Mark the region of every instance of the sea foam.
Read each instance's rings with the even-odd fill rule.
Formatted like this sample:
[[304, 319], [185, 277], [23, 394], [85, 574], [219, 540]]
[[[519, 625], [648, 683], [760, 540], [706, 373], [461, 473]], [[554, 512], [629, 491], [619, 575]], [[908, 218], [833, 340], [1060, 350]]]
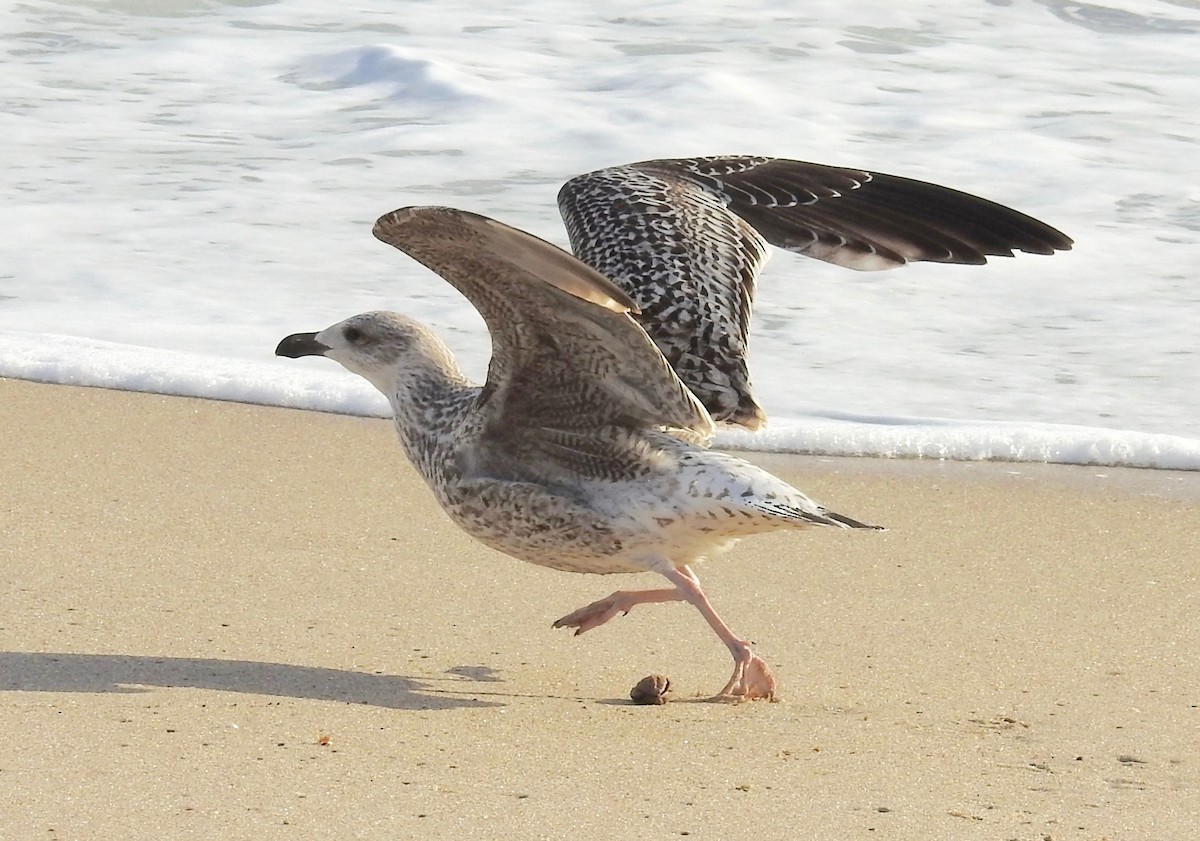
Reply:
[[[815, 412], [798, 417], [772, 421], [758, 433], [722, 427], [715, 444], [726, 448], [824, 455], [896, 457], [1040, 462], [1200, 471], [1200, 441], [1176, 436], [1056, 424], [972, 421], [935, 418], [868, 416]], [[386, 399], [362, 379], [339, 369], [324, 371], [293, 360], [249, 361], [67, 337], [0, 332], [0, 376], [47, 382], [205, 398], [376, 417], [391, 416]]]

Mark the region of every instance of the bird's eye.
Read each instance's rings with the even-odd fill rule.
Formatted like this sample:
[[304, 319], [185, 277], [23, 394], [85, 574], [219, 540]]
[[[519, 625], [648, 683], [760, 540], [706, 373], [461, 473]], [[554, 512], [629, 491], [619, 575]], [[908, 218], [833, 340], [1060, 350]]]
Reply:
[[360, 328], [353, 326], [348, 326], [343, 329], [343, 334], [345, 339], [352, 344], [360, 344], [365, 340], [365, 336], [363, 332]]

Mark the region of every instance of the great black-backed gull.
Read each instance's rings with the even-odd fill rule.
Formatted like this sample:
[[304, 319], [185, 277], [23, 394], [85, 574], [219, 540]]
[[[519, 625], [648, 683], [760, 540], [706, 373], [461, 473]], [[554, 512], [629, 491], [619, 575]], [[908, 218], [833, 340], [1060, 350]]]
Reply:
[[[565, 185], [559, 199], [574, 247], [594, 268], [544, 240], [482, 216], [449, 208], [405, 208], [379, 218], [373, 233], [446, 278], [481, 312], [491, 334], [493, 353], [485, 385], [470, 384], [439, 337], [418, 322], [388, 311], [359, 314], [319, 332], [285, 337], [275, 353], [290, 357], [322, 354], [367, 379], [388, 398], [405, 451], [452, 520], [480, 542], [520, 559], [559, 570], [604, 574], [654, 571], [669, 579], [670, 588], [615, 592], [554, 622], [582, 634], [639, 604], [684, 600], [694, 605], [729, 649], [736, 665], [719, 697], [774, 698], [776, 686], [768, 667], [710, 606], [690, 565], [749, 534], [819, 525], [858, 529], [875, 528], [821, 507], [791, 485], [745, 461], [707, 448], [717, 417], [754, 426], [763, 418], [745, 377], [745, 338], [754, 281], [770, 242], [853, 268], [882, 268], [918, 259], [976, 263], [1014, 249], [1044, 253], [1070, 247], [1070, 239], [1029, 217], [960, 192], [889, 176], [762, 158], [711, 158], [636, 164], [581, 176]], [[907, 200], [923, 217], [914, 222], [902, 208]]]

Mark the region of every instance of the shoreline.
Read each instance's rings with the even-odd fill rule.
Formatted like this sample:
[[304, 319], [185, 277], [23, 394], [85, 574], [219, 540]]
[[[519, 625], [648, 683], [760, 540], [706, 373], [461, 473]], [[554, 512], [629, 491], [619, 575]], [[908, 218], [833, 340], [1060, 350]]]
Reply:
[[[727, 837], [1028, 838], [1181, 837], [1200, 810], [1200, 658], [1194, 641], [1200, 536], [1196, 473], [1053, 465], [809, 457], [741, 452], [837, 511], [889, 527], [883, 534], [817, 530], [752, 537], [697, 569], [714, 604], [734, 629], [752, 638], [780, 681], [781, 704], [701, 704], [727, 678], [727, 654], [693, 610], [650, 604], [578, 638], [548, 627], [555, 618], [618, 587], [657, 586], [652, 576], [576, 576], [522, 564], [477, 545], [451, 525], [405, 460], [388, 421], [217, 401], [0, 379], [0, 425], [7, 439], [0, 480], [5, 537], [0, 654], [0, 723], [13, 737], [0, 746], [1, 838], [219, 837], [575, 837], [627, 827], [651, 837]], [[629, 706], [627, 691], [651, 671], [671, 677], [676, 700], [662, 707]]]
[[[1058, 464], [1200, 473], [1200, 439], [1173, 432], [1157, 432], [1062, 422], [860, 414], [814, 409], [812, 413], [790, 418], [777, 415], [757, 434], [736, 428], [719, 429], [715, 445], [724, 449], [841, 458], [989, 461], [1005, 464]], [[102, 362], [89, 370], [65, 371], [53, 356], [0, 363], [0, 378], [77, 387], [87, 387], [380, 418], [391, 416], [386, 401], [370, 384], [344, 371], [214, 357], [120, 345], [103, 346]], [[19, 360], [26, 350], [22, 344], [7, 349]], [[6, 354], [4, 336], [0, 333], [0, 358]], [[86, 346], [81, 355], [97, 351], [82, 339]]]

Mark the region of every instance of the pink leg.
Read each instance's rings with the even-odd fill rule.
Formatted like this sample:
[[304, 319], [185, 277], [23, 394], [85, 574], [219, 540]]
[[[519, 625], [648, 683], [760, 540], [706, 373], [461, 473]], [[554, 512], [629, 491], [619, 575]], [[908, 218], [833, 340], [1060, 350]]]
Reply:
[[617, 591], [606, 597], [577, 610], [555, 621], [552, 627], [576, 627], [575, 636], [605, 623], [620, 613], [626, 613], [635, 606], [641, 604], [684, 600], [688, 598], [677, 588], [635, 591]]
[[707, 599], [694, 573], [685, 565], [663, 574], [676, 586], [680, 598], [684, 598], [696, 607], [731, 652], [735, 662], [735, 668], [729, 681], [717, 696], [722, 698], [775, 700], [775, 681], [766, 663], [753, 653], [748, 643], [736, 636], [720, 618]]

